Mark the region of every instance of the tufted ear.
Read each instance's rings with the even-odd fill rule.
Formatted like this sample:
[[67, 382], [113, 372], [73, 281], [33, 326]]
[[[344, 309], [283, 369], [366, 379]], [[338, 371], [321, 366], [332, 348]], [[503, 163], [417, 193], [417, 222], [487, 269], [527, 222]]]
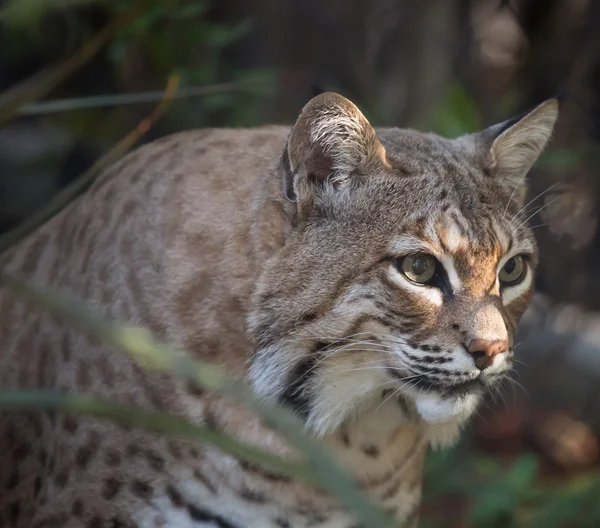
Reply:
[[298, 203], [299, 210], [320, 198], [350, 189], [357, 184], [371, 172], [387, 164], [385, 150], [367, 119], [353, 103], [338, 94], [327, 92], [316, 96], [305, 105], [292, 129], [283, 158], [285, 194], [290, 200]]
[[491, 162], [491, 169], [494, 176], [505, 189], [507, 194], [516, 205], [522, 206], [527, 192], [526, 176], [530, 168], [538, 158], [549, 141], [558, 116], [558, 99], [551, 99], [542, 103], [526, 114], [491, 127], [482, 132], [488, 145]]

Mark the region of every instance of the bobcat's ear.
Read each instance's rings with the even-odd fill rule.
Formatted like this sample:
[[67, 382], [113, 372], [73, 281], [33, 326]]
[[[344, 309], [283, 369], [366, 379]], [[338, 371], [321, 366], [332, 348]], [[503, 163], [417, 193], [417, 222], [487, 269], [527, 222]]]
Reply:
[[489, 150], [490, 167], [493, 175], [505, 190], [512, 203], [521, 207], [525, 199], [527, 191], [526, 175], [540, 155], [551, 137], [558, 115], [559, 105], [557, 99], [551, 99], [542, 103], [526, 114], [491, 127], [480, 133], [485, 137]]
[[305, 105], [292, 129], [283, 158], [285, 193], [289, 200], [297, 202], [299, 209], [321, 197], [352, 188], [371, 172], [387, 164], [385, 150], [367, 119], [353, 103], [338, 94], [327, 92], [313, 98]]

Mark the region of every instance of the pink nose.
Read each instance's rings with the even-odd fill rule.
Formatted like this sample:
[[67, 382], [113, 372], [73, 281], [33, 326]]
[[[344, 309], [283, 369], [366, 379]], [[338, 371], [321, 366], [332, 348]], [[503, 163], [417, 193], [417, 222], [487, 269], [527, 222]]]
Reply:
[[474, 358], [475, 364], [478, 369], [483, 370], [493, 365], [495, 356], [503, 353], [508, 350], [508, 340], [498, 340], [494, 341], [478, 339], [473, 339], [468, 348], [469, 352]]

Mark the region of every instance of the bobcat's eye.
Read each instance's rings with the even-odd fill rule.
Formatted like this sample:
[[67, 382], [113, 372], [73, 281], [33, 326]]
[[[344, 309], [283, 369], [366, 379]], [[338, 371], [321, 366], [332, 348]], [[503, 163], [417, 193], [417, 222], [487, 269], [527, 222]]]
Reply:
[[513, 285], [523, 278], [526, 267], [525, 266], [525, 258], [521, 255], [517, 255], [517, 256], [510, 258], [499, 272], [499, 279], [502, 284], [507, 285]]
[[404, 257], [402, 260], [399, 267], [401, 272], [412, 282], [423, 285], [431, 281], [434, 277], [436, 273], [436, 260], [433, 256], [423, 253], [418, 253]]

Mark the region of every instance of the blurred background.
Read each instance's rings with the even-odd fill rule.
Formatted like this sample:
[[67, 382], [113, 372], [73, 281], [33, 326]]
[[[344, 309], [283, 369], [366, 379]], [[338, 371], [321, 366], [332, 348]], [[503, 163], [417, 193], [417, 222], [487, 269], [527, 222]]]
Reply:
[[[48, 204], [51, 198], [107, 157], [116, 157], [123, 138], [141, 143], [184, 129], [211, 126], [250, 126], [268, 123], [292, 123], [315, 87], [339, 92], [353, 100], [375, 125], [411, 127], [457, 136], [509, 118], [559, 93], [563, 110], [552, 144], [531, 173], [531, 200], [524, 215], [535, 228], [541, 249], [538, 294], [524, 321], [517, 348], [519, 365], [503, 392], [490, 398], [456, 449], [431, 454], [427, 464], [422, 526], [439, 527], [600, 527], [600, 475], [598, 470], [600, 427], [600, 236], [598, 229], [600, 185], [600, 0], [138, 0], [0, 0], [0, 232], [5, 234]], [[166, 89], [178, 98], [155, 114]]]

